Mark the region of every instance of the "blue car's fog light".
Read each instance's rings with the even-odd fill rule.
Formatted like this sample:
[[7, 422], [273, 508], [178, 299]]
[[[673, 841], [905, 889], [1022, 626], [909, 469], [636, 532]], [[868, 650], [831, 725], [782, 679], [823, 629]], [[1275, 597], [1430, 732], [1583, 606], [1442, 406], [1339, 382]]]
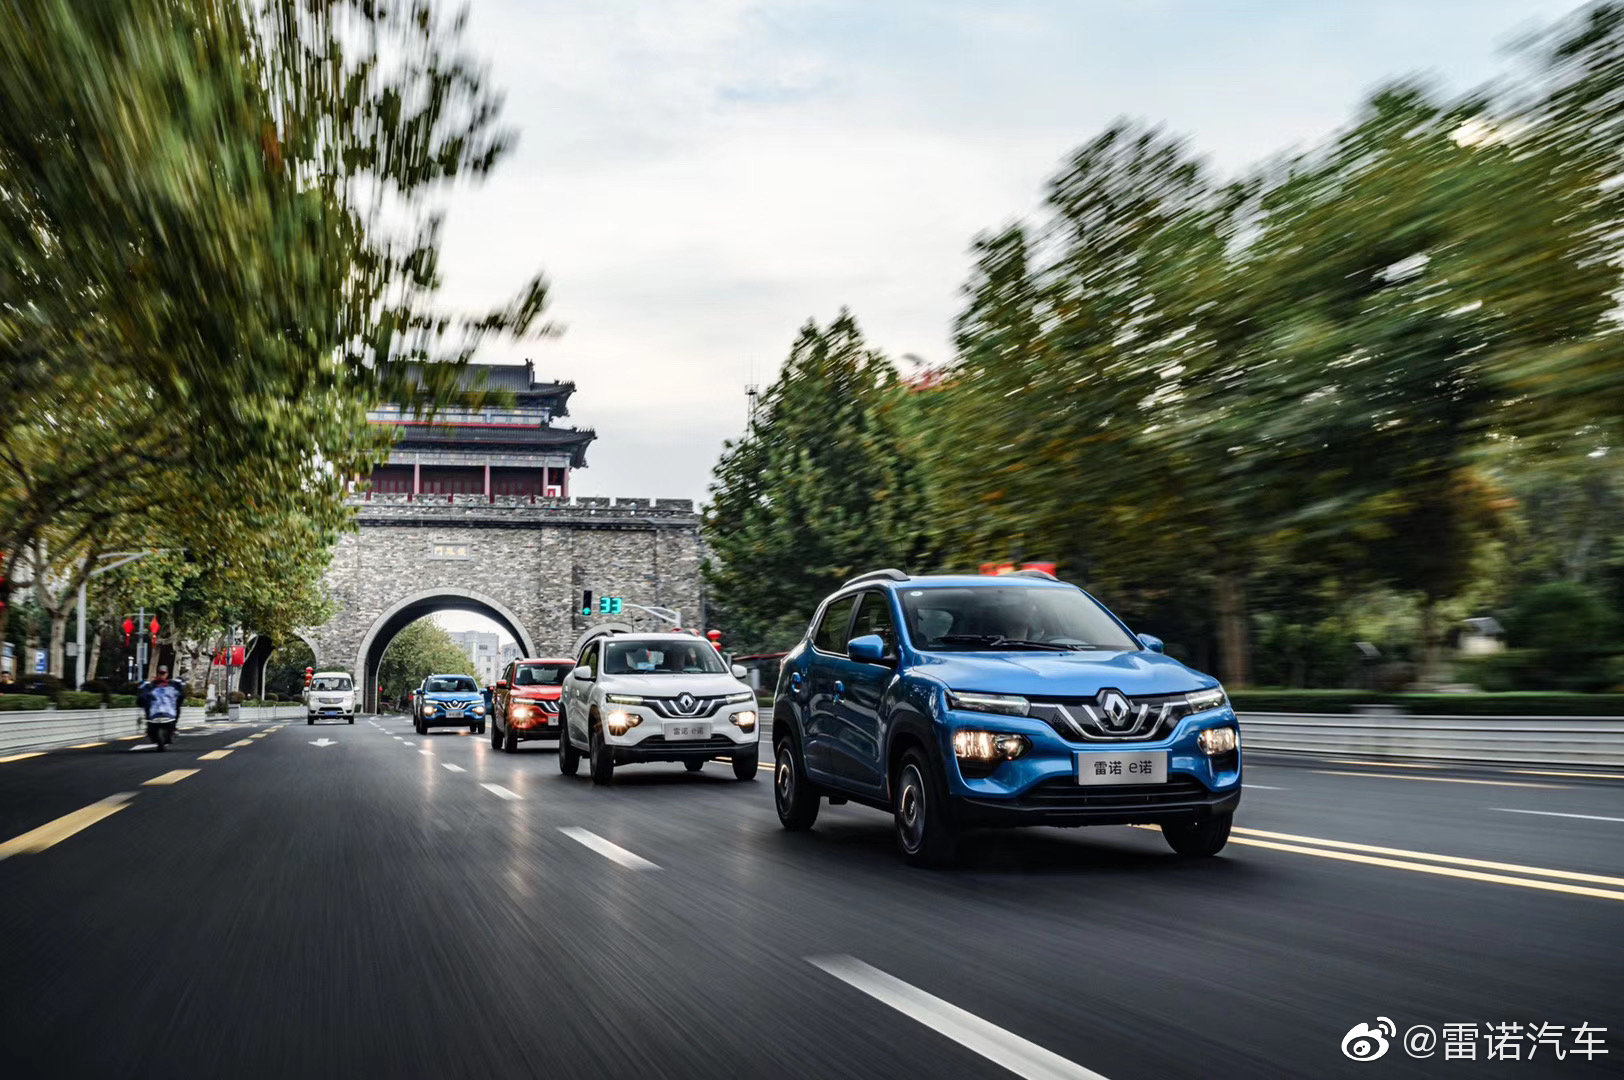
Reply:
[[954, 740], [955, 754], [960, 760], [987, 763], [1011, 760], [1021, 755], [1029, 748], [1029, 741], [1021, 735], [971, 730], [962, 730], [955, 733]]

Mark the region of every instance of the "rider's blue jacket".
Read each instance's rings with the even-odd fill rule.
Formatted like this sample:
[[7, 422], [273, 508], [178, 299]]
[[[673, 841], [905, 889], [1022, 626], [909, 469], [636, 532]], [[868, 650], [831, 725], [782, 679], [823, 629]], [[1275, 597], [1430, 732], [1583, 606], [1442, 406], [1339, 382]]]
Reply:
[[177, 680], [149, 680], [141, 684], [137, 694], [138, 705], [143, 709], [148, 719], [178, 719], [185, 692], [184, 683]]

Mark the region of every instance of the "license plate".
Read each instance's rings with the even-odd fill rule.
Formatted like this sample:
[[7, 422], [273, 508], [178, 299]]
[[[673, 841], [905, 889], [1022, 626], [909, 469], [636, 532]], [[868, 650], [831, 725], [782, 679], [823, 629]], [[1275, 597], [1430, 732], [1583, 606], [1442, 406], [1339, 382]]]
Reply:
[[711, 734], [711, 723], [666, 723], [663, 730], [665, 738], [669, 741], [690, 740], [701, 740], [708, 739]]
[[1137, 784], [1159, 784], [1167, 782], [1167, 751], [1152, 751], [1148, 752], [1086, 752], [1077, 754], [1078, 783], [1085, 785]]

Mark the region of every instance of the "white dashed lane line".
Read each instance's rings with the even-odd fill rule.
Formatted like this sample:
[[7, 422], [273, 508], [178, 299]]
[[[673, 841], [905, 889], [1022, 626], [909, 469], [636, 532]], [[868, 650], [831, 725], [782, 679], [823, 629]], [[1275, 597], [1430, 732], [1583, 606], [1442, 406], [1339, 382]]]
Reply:
[[1026, 1080], [1107, 1080], [1102, 1074], [1086, 1068], [850, 956], [807, 957], [809, 963], [880, 1002]]
[[467, 771], [462, 767], [453, 763], [442, 763], [443, 768], [458, 774]]
[[1497, 812], [1554, 817], [1561, 818], [1624, 823], [1624, 817], [1617, 817], [1571, 813], [1552, 812], [1505, 808], [1492, 808]]
[[628, 869], [643, 870], [660, 869], [657, 865], [614, 843], [588, 830], [575, 827], [561, 827], [559, 831], [590, 849]]
[[481, 786], [492, 793], [506, 800], [520, 800], [521, 796], [505, 787], [492, 783], [482, 783]]

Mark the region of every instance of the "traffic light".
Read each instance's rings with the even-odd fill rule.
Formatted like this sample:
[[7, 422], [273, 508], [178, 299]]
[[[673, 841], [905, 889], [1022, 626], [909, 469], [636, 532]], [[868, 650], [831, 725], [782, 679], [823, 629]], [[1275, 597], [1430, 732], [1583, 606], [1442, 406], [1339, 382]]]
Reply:
[[593, 594], [591, 590], [583, 590], [580, 614], [584, 617], [590, 617], [593, 613]]
[[618, 615], [623, 613], [624, 603], [623, 598], [619, 597], [604, 596], [600, 598], [598, 613], [602, 615]]

